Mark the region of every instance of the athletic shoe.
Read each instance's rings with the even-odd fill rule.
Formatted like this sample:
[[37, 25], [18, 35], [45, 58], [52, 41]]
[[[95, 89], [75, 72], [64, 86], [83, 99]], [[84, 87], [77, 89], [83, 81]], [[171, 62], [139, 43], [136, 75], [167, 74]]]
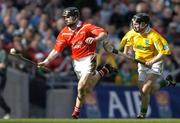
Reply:
[[137, 114], [137, 119], [145, 119], [145, 115], [141, 114], [139, 114], [138, 116]]
[[104, 67], [108, 69], [109, 73], [114, 73], [112, 72], [117, 73], [118, 72], [116, 68], [113, 67], [109, 64], [105, 64], [105, 66]]
[[10, 114], [8, 113], [4, 115], [3, 118], [4, 119], [10, 119]]
[[80, 112], [74, 111], [72, 114], [72, 118], [74, 119], [78, 119], [79, 117]]
[[165, 80], [169, 82], [168, 86], [174, 86], [175, 88], [176, 84], [176, 80], [175, 82], [173, 78], [171, 75], [169, 75], [165, 78], [167, 79]]

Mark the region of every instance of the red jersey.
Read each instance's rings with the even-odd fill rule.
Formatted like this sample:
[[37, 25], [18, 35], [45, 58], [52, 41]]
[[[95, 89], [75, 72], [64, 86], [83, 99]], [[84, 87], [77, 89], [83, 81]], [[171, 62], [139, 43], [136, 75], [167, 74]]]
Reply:
[[56, 38], [56, 43], [54, 47], [54, 51], [55, 50], [59, 52], [63, 52], [61, 51], [67, 46], [69, 46], [71, 50], [71, 56], [73, 59], [77, 59], [94, 54], [96, 51], [96, 43], [88, 44], [85, 42], [86, 38], [91, 37], [95, 37], [99, 35], [99, 33], [104, 32], [106, 31], [102, 28], [96, 26], [90, 23], [86, 22], [82, 22], [80, 21], [77, 26], [77, 29], [73, 30], [71, 29], [67, 26], [63, 29], [62, 30], [58, 35], [57, 40]]

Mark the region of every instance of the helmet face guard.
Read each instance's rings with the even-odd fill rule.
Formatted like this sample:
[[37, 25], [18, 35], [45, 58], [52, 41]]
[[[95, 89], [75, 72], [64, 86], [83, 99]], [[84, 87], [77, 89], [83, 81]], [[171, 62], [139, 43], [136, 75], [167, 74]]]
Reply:
[[69, 7], [65, 9], [64, 8], [62, 16], [64, 17], [66, 25], [68, 26], [72, 26], [78, 21], [80, 14], [79, 10], [75, 7]]
[[132, 26], [133, 30], [139, 33], [145, 30], [145, 29], [149, 24], [149, 22], [150, 20], [148, 15], [144, 13], [139, 13], [135, 15], [134, 15], [132, 19]]

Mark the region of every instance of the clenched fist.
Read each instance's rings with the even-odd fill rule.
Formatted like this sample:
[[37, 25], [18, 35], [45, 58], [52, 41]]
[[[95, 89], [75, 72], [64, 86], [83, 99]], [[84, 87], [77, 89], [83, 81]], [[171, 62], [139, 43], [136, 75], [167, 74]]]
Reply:
[[96, 39], [92, 37], [87, 37], [89, 38], [86, 38], [85, 42], [88, 44], [92, 44], [92, 43], [96, 42]]

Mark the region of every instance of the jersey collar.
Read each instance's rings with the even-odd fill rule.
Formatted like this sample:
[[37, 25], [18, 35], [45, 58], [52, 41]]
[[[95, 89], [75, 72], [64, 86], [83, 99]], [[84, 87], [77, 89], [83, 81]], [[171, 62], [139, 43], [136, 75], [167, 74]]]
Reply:
[[78, 28], [82, 26], [82, 21], [78, 21], [77, 26], [76, 24], [76, 29], [72, 30], [70, 27], [68, 27], [69, 31], [74, 31], [72, 32], [76, 31], [77, 27]]

